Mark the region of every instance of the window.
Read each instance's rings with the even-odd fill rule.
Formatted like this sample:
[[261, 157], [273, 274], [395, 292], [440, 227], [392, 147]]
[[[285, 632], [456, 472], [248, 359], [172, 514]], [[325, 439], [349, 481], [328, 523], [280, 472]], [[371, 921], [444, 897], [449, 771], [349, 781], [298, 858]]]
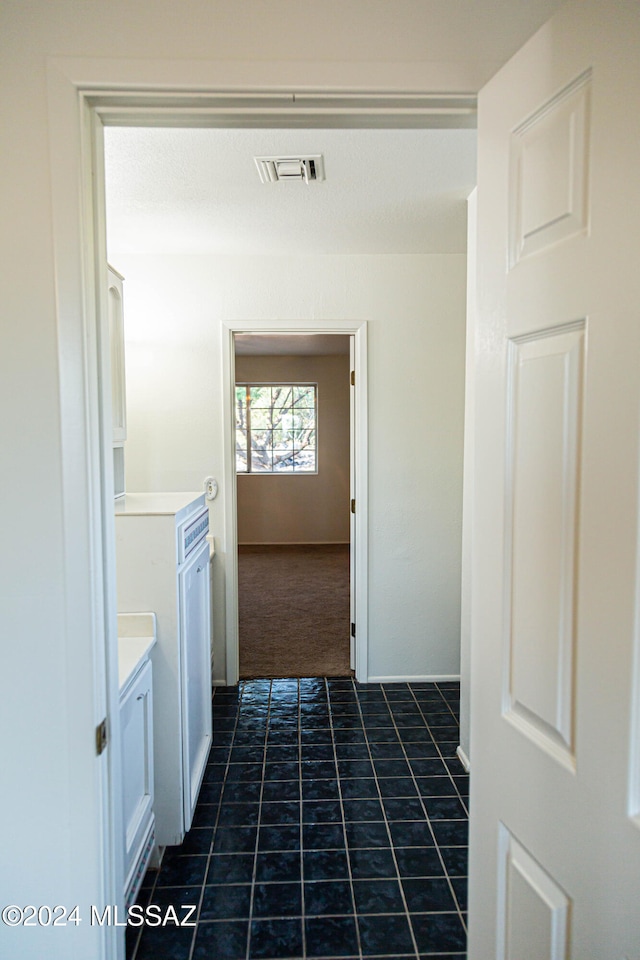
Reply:
[[236, 383], [236, 468], [238, 473], [317, 473], [317, 384], [302, 383], [274, 384]]

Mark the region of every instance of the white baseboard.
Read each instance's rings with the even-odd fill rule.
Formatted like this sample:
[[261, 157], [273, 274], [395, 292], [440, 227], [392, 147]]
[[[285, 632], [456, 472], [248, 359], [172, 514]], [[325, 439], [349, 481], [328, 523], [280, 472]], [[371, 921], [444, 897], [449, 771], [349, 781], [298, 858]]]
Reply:
[[409, 675], [387, 676], [369, 676], [368, 683], [398, 683], [402, 682], [407, 683], [430, 682], [460, 682], [460, 674], [452, 675], [441, 675]]
[[249, 546], [253, 547], [258, 546], [288, 546], [292, 547], [319, 546], [349, 545], [350, 541], [316, 541], [294, 542], [288, 541], [284, 542], [280, 541], [261, 541], [257, 542], [249, 541], [238, 542], [239, 547]]
[[469, 773], [470, 767], [470, 763], [469, 759], [465, 753], [461, 746], [458, 746], [456, 752], [457, 755], [464, 768], [466, 773]]

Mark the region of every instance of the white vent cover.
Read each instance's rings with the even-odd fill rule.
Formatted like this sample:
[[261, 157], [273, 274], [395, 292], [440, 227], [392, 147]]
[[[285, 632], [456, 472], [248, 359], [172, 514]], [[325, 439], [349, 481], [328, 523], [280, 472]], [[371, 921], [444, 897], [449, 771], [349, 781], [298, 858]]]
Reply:
[[260, 178], [263, 183], [272, 183], [290, 181], [296, 181], [308, 183], [325, 179], [323, 155], [312, 155], [303, 157], [254, 157]]

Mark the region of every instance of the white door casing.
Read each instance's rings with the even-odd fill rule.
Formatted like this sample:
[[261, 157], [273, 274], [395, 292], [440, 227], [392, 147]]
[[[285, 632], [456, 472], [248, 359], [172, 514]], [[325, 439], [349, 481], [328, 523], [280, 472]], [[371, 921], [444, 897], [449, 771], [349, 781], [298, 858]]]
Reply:
[[[244, 321], [225, 321], [221, 324], [222, 356], [224, 461], [225, 507], [224, 519], [226, 618], [226, 684], [238, 683], [239, 672], [237, 524], [237, 505], [235, 459], [234, 397], [235, 379], [235, 351], [234, 334], [259, 333], [263, 335], [292, 334], [324, 334], [349, 335], [353, 343], [351, 359], [357, 374], [352, 400], [352, 425], [350, 447], [353, 463], [351, 496], [357, 500], [360, 518], [357, 538], [351, 549], [352, 560], [350, 589], [353, 612], [357, 601], [359, 623], [355, 643], [356, 676], [359, 681], [366, 682], [368, 678], [367, 552], [368, 548], [367, 519], [367, 463], [367, 322], [358, 320], [248, 320]], [[353, 538], [354, 524], [350, 531]]]
[[603, 4], [584, 0], [566, 4], [483, 90], [479, 98], [478, 265], [475, 395], [475, 486], [473, 542], [471, 749], [472, 757], [469, 922], [469, 960], [599, 960], [640, 958], [639, 710], [638, 569], [638, 441], [640, 398], [640, 190], [640, 10], [623, 0]]

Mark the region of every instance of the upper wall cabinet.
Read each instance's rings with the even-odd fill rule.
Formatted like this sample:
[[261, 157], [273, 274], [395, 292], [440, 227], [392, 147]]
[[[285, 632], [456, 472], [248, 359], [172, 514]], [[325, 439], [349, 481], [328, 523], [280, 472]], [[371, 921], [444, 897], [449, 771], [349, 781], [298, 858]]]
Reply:
[[112, 412], [113, 440], [114, 444], [121, 444], [126, 438], [126, 404], [125, 381], [124, 336], [123, 305], [123, 277], [109, 265], [108, 270], [108, 314], [111, 376]]

